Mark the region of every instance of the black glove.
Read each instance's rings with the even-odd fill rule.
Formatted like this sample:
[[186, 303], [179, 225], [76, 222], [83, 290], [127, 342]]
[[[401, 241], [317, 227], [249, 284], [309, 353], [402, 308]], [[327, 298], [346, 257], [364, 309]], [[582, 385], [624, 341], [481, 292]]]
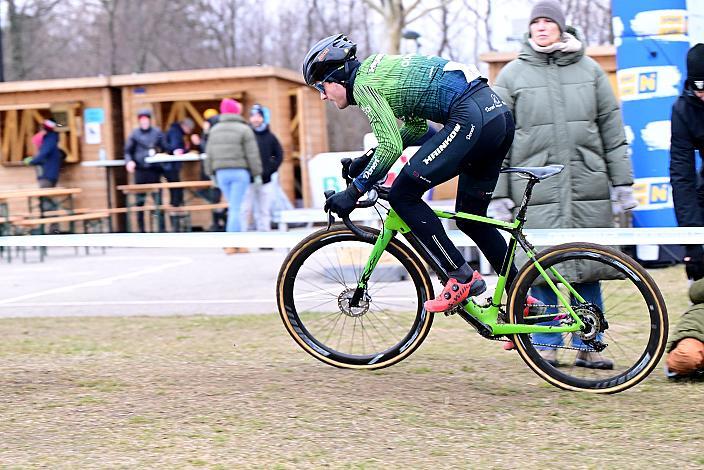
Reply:
[[330, 210], [342, 218], [346, 217], [354, 210], [356, 203], [362, 194], [356, 187], [354, 184], [350, 184], [345, 191], [338, 192], [327, 198], [324, 207], [325, 212]]
[[686, 273], [688, 279], [695, 281], [700, 279], [704, 277], [704, 259], [695, 260], [689, 257], [685, 257], [684, 260]]
[[352, 162], [349, 167], [348, 174], [351, 178], [355, 178], [360, 175], [369, 163], [374, 154], [376, 148], [372, 148], [363, 155], [352, 160]]
[[687, 278], [695, 281], [704, 277], [704, 253], [701, 245], [688, 245], [686, 248], [686, 255], [683, 260], [684, 261]]

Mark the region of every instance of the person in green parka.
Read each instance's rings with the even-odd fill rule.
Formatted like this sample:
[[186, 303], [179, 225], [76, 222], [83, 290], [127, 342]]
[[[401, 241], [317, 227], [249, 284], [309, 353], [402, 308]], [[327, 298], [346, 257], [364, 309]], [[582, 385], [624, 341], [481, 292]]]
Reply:
[[689, 296], [693, 306], [689, 308], [679, 320], [676, 325], [670, 339], [667, 350], [666, 367], [666, 375], [670, 378], [696, 377], [704, 379], [704, 277], [692, 283], [689, 290]]
[[[552, 1], [540, 1], [534, 7], [530, 15], [529, 29], [517, 59], [507, 64], [500, 72], [493, 87], [513, 112], [516, 125], [515, 139], [503, 166], [539, 166], [558, 164], [566, 166], [562, 173], [539, 184], [534, 191], [527, 214], [526, 228], [561, 228], [612, 227], [614, 223], [613, 209], [629, 211], [637, 205], [632, 188], [633, 181], [632, 170], [620, 109], [606, 74], [594, 60], [585, 55], [585, 45], [576, 29], [566, 26], [564, 13], [559, 3]], [[489, 216], [506, 221], [514, 220], [513, 209], [520, 203], [526, 182], [513, 174], [501, 174], [489, 207]], [[586, 300], [601, 305], [599, 274], [576, 269], [573, 278], [580, 281], [576, 288]], [[611, 369], [614, 362], [594, 352], [579, 351], [573, 365], [581, 367]], [[554, 293], [547, 287], [534, 287], [531, 294], [547, 304], [556, 304]], [[562, 336], [555, 334], [538, 334], [533, 336], [535, 343], [558, 346], [562, 344]], [[541, 354], [555, 366], [572, 364], [559, 364], [556, 349], [545, 345]], [[572, 346], [582, 347], [583, 343], [574, 337]]]

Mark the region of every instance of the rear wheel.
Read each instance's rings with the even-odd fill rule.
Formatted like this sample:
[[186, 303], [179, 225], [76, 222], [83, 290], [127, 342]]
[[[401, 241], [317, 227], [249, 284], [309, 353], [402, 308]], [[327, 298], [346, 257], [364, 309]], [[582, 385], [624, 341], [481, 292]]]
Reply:
[[[358, 305], [352, 306], [350, 301], [373, 247], [371, 243], [360, 239], [345, 227], [337, 226], [329, 230], [322, 230], [312, 234], [296, 246], [289, 254], [282, 265], [277, 282], [277, 300], [280, 314], [287, 331], [304, 350], [321, 361], [338, 367], [375, 369], [389, 366], [407, 357], [423, 342], [431, 327], [433, 316], [422, 308], [424, 301], [433, 297], [432, 285], [426, 269], [412, 250], [397, 239], [392, 239], [379, 261], [368, 283], [367, 289]], [[379, 233], [372, 228], [363, 228], [368, 232]]]
[[[584, 243], [572, 243], [549, 248], [536, 256], [541, 266], [548, 272], [553, 268], [582, 296], [584, 302], [579, 301], [553, 274], [551, 278], [562, 294], [571, 304], [586, 326], [581, 332], [573, 333], [517, 334], [514, 338], [518, 352], [526, 363], [540, 376], [552, 384], [565, 389], [605, 393], [620, 392], [640, 382], [655, 368], [665, 349], [667, 339], [668, 323], [665, 303], [657, 286], [648, 273], [633, 259], [614, 249], [600, 245]], [[509, 314], [511, 322], [529, 324], [568, 325], [574, 322], [532, 263], [527, 263], [518, 274], [509, 297]], [[545, 303], [545, 307], [528, 309], [529, 313], [524, 316], [526, 297], [530, 294]]]

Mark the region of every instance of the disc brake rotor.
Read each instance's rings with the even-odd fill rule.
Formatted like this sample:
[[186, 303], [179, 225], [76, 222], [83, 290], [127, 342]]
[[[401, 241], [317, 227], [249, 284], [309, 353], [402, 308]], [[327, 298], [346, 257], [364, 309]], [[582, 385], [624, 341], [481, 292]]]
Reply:
[[366, 291], [356, 306], [351, 306], [351, 300], [356, 289], [345, 289], [338, 297], [338, 306], [341, 312], [346, 315], [354, 318], [363, 316], [368, 312], [371, 298]]

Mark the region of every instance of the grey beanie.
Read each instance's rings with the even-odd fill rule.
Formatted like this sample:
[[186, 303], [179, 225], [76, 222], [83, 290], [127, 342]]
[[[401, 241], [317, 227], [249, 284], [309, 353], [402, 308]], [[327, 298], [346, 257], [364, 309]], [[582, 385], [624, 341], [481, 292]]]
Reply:
[[560, 31], [564, 33], [566, 28], [566, 23], [564, 14], [561, 5], [557, 1], [549, 0], [541, 1], [535, 4], [531, 12], [529, 24], [531, 24], [538, 18], [546, 18], [550, 19], [556, 23], [560, 29]]

